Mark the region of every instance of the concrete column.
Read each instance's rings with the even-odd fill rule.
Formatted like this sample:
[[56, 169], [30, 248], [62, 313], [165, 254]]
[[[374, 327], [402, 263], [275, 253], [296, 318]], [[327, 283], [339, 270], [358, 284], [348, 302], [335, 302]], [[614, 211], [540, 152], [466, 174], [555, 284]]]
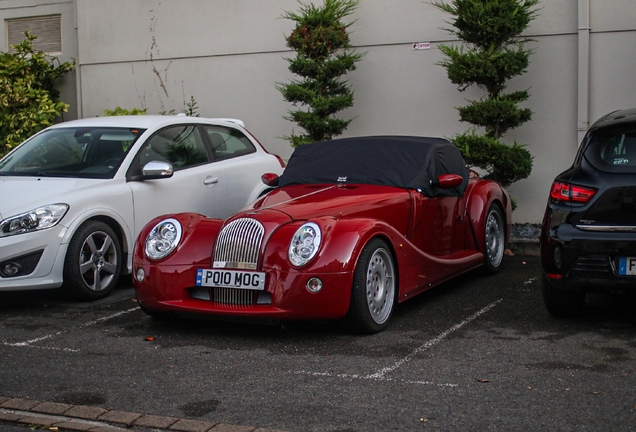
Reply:
[[590, 39], [590, 7], [589, 0], [578, 0], [578, 99], [578, 112], [577, 121], [578, 141], [577, 145], [580, 144], [589, 127], [589, 101]]
[[74, 30], [76, 35], [77, 53], [75, 73], [76, 73], [76, 92], [77, 114], [77, 118], [80, 119], [84, 118], [83, 111], [82, 91], [81, 78], [81, 65], [79, 55], [79, 45], [78, 16], [78, 11], [77, 0], [73, 0], [74, 18]]

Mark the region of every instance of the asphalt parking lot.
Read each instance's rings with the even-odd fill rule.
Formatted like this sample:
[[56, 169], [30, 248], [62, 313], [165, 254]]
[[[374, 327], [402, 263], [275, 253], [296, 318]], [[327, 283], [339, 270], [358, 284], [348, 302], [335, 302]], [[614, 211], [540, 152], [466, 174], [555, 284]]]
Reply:
[[[70, 303], [50, 292], [0, 294], [0, 402], [15, 398], [188, 420], [249, 431], [257, 428], [292, 431], [544, 430], [576, 431], [631, 430], [636, 419], [636, 340], [635, 295], [592, 296], [581, 319], [555, 321], [544, 309], [540, 294], [538, 257], [524, 256], [507, 257], [501, 273], [491, 277], [472, 272], [400, 305], [387, 331], [371, 336], [352, 336], [333, 323], [288, 323], [286, 327], [202, 320], [154, 321], [138, 309], [129, 279], [122, 282], [112, 297], [95, 303]], [[146, 430], [131, 422], [128, 430]]]

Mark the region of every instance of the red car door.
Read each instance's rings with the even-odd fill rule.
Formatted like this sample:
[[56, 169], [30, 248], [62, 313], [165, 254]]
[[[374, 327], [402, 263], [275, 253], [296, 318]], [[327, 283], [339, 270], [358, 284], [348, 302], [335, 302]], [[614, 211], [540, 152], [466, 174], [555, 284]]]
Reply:
[[462, 248], [463, 242], [463, 225], [462, 221], [463, 197], [428, 197], [418, 194], [414, 196], [415, 206], [415, 216], [414, 225], [411, 236], [411, 240], [417, 247], [426, 252], [438, 255], [443, 255]]

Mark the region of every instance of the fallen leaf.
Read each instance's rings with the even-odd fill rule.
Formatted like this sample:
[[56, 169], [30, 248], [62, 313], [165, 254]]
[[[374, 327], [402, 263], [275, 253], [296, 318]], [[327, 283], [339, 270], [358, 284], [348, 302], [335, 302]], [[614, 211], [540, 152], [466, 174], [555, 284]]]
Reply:
[[144, 339], [146, 341], [154, 341], [155, 337], [153, 336], [149, 336]]
[[504, 252], [504, 255], [509, 256], [515, 256], [515, 255], [512, 251], [511, 249], [506, 248]]
[[489, 380], [487, 379], [481, 379], [479, 380], [478, 381], [478, 382], [485, 383], [489, 383]]

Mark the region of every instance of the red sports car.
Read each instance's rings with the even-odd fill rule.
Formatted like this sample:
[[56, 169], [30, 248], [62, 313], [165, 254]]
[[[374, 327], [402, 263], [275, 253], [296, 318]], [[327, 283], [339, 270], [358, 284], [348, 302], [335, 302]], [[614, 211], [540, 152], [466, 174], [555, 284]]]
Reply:
[[213, 219], [194, 213], [164, 215], [153, 220], [143, 229], [137, 240], [133, 259], [135, 288], [140, 307], [150, 315], [158, 317], [173, 313], [282, 320], [344, 319], [355, 332], [374, 333], [386, 328], [396, 304], [456, 276], [481, 266], [492, 274], [500, 269], [510, 230], [511, 211], [510, 198], [504, 189], [493, 181], [482, 179], [467, 169], [458, 149], [446, 139], [399, 136], [374, 136], [332, 140], [296, 148], [282, 176], [264, 175], [264, 181], [277, 188], [227, 220]]

